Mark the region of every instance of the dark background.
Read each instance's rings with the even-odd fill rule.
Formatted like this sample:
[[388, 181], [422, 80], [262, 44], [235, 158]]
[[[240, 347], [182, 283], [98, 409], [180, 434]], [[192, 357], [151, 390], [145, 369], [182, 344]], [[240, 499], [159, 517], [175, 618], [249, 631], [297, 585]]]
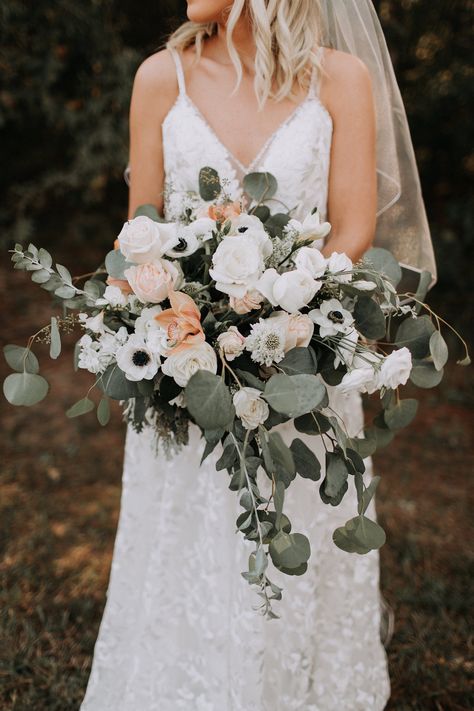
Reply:
[[[0, 0], [0, 168], [3, 330], [7, 341], [24, 345], [28, 336], [50, 320], [49, 296], [9, 268], [7, 250], [15, 240], [45, 246], [75, 273], [95, 268], [113, 240], [127, 212], [127, 189], [121, 175], [127, 161], [129, 99], [134, 72], [142, 60], [158, 48], [182, 15], [184, 2], [113, 0]], [[83, 695], [103, 607], [119, 505], [124, 427], [117, 407], [109, 427], [100, 430], [92, 415], [72, 422], [64, 417], [64, 410], [83, 395], [90, 383], [86, 373], [72, 374], [72, 336], [59, 363], [48, 360], [46, 347], [36, 349], [52, 391], [46, 403], [34, 409], [4, 407], [5, 450], [1, 476], [0, 539], [0, 707], [13, 711], [76, 710]], [[421, 393], [421, 406], [415, 425], [376, 457], [376, 469], [383, 475], [378, 494], [378, 512], [389, 542], [381, 549], [381, 587], [395, 614], [395, 631], [388, 650], [393, 691], [389, 709], [472, 709], [472, 638], [468, 632], [472, 526], [469, 514], [469, 479], [472, 468], [472, 370], [450, 365], [441, 387]], [[439, 281], [429, 296], [430, 305], [466, 335], [472, 322], [472, 156], [473, 67], [471, 61], [473, 6], [468, 0], [385, 0], [374, 2], [382, 22], [409, 117], [439, 269]], [[455, 358], [462, 354], [454, 339], [445, 333]]]

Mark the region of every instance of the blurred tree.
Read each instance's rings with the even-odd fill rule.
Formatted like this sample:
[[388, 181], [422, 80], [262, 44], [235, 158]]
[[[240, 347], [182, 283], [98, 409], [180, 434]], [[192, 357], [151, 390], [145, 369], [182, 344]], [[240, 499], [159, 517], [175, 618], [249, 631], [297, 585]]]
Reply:
[[[160, 47], [169, 31], [185, 17], [185, 0], [161, 0], [155, 3], [138, 3], [132, 0], [54, 0], [48, 3], [30, 3], [25, 0], [0, 0], [0, 69], [3, 77], [0, 93], [0, 142], [4, 167], [0, 174], [0, 188], [3, 199], [0, 218], [4, 239], [24, 240], [40, 227], [62, 238], [59, 223], [68, 225], [81, 243], [85, 237], [108, 245], [126, 210], [126, 189], [121, 176], [127, 157], [129, 99], [134, 72], [143, 58]], [[468, 209], [474, 169], [474, 157], [469, 153], [473, 86], [470, 50], [471, 3], [467, 0], [438, 3], [427, 0], [373, 0], [385, 31], [408, 114], [421, 174], [423, 189], [440, 265], [440, 287], [456, 279], [464, 260], [472, 256], [472, 210]]]

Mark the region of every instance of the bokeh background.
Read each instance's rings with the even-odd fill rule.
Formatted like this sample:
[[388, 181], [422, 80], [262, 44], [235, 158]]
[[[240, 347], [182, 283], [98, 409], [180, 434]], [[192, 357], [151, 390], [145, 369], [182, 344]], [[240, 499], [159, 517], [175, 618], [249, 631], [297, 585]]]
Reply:
[[[15, 241], [46, 247], [76, 274], [96, 268], [127, 214], [127, 190], [122, 175], [127, 159], [129, 100], [134, 73], [142, 60], [161, 46], [165, 36], [182, 18], [185, 2], [174, 0], [140, 3], [130, 0], [0, 0], [0, 219], [3, 341], [24, 345], [29, 335], [49, 321], [50, 296], [10, 269], [7, 251]], [[108, 427], [101, 430], [92, 416], [67, 421], [63, 412], [86, 392], [90, 382], [86, 373], [72, 374], [72, 335], [59, 362], [49, 361], [45, 345], [35, 348], [52, 389], [47, 401], [32, 409], [10, 407], [3, 401], [0, 519], [0, 708], [10, 711], [74, 711], [82, 700], [104, 603], [120, 500], [124, 429], [118, 406]], [[474, 709], [472, 628], [469, 624], [472, 569], [472, 422], [472, 369], [454, 365], [462, 353], [456, 339], [446, 332], [453, 360], [440, 387], [422, 392], [417, 423], [374, 458], [382, 480], [377, 493], [378, 514], [389, 540], [381, 551], [381, 588], [396, 617], [394, 631], [388, 650], [393, 695], [387, 709], [444, 710]], [[431, 306], [469, 337], [473, 310], [472, 287], [473, 233], [472, 184], [474, 157], [472, 153], [473, 69], [471, 62], [473, 7], [471, 0], [379, 0], [374, 3], [381, 19], [407, 110], [439, 267], [439, 280], [429, 297]]]

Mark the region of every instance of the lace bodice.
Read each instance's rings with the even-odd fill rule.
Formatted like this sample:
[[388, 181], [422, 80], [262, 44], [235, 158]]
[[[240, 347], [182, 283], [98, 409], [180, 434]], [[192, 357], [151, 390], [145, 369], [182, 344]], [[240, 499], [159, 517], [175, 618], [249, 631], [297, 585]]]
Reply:
[[271, 135], [250, 165], [244, 166], [224, 145], [201, 112], [186, 92], [183, 68], [179, 54], [173, 51], [177, 72], [179, 91], [177, 99], [162, 123], [165, 177], [165, 217], [169, 220], [177, 219], [179, 215], [177, 206], [182, 204], [182, 193], [197, 192], [199, 169], [207, 165], [216, 169], [231, 198], [235, 199], [241, 195], [241, 181], [245, 174], [256, 171], [268, 171], [277, 178], [278, 189], [270, 208], [272, 212], [285, 211], [281, 204], [285, 205], [291, 212], [292, 217], [303, 218], [317, 206], [322, 218], [326, 217], [328, 180], [333, 124], [330, 114], [319, 99], [318, 90], [319, 83], [314, 74], [306, 97]]

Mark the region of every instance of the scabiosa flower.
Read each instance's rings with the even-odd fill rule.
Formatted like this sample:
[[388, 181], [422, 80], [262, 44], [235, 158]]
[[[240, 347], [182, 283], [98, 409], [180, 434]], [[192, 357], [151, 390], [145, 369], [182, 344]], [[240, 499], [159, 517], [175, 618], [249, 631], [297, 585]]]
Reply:
[[339, 300], [333, 298], [322, 302], [320, 308], [311, 310], [308, 315], [320, 328], [320, 336], [323, 337], [336, 335], [339, 333], [347, 333], [351, 330], [354, 320], [351, 313], [347, 310], [343, 308]]
[[126, 343], [117, 350], [116, 355], [117, 363], [120, 369], [124, 372], [127, 379], [135, 382], [143, 380], [151, 380], [157, 372], [160, 364], [160, 358], [148, 345], [143, 337], [134, 334], [129, 337]]
[[285, 348], [286, 336], [285, 329], [273, 319], [259, 319], [258, 323], [252, 325], [250, 335], [246, 338], [245, 345], [246, 350], [250, 351], [252, 360], [261, 364], [269, 366], [274, 362], [278, 362], [282, 360], [285, 354]]

